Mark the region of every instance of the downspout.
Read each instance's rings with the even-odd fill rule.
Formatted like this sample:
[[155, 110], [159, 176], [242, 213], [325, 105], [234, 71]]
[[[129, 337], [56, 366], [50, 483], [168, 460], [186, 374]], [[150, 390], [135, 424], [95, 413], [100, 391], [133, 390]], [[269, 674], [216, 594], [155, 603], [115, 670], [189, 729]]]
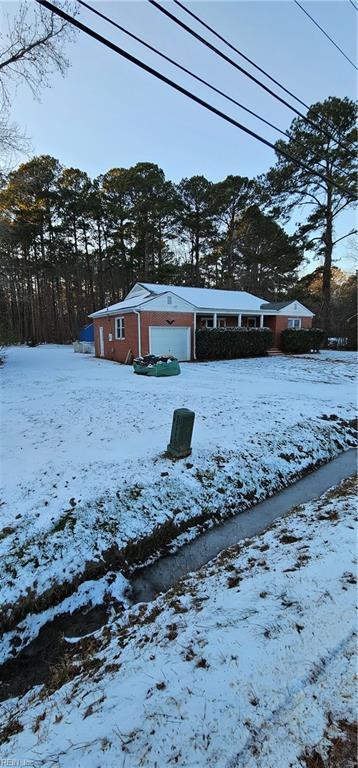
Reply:
[[142, 356], [141, 343], [141, 321], [140, 312], [137, 310], [133, 310], [134, 312], [137, 316], [138, 339], [138, 356], [140, 357]]
[[196, 311], [194, 311], [193, 316], [193, 359], [196, 360]]

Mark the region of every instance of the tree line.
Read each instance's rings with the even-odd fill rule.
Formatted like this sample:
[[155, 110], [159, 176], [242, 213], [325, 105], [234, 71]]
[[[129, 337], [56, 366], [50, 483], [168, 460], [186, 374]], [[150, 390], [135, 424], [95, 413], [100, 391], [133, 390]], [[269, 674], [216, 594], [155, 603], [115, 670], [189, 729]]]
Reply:
[[[316, 252], [321, 261], [319, 304], [315, 308], [320, 322], [328, 331], [333, 328], [332, 303], [332, 284], [334, 249], [339, 240], [352, 235], [350, 231], [336, 239], [334, 234], [339, 216], [355, 201], [355, 105], [347, 99], [331, 98], [313, 107], [317, 129], [297, 118], [293, 121], [286, 142], [277, 142], [303, 161], [307, 169], [298, 168], [279, 153], [275, 166], [264, 176], [254, 179], [232, 174], [215, 184], [199, 174], [173, 184], [156, 164], [143, 161], [130, 168], [114, 168], [93, 180], [81, 169], [63, 167], [57, 159], [49, 156], [35, 157], [2, 177], [0, 189], [0, 309], [3, 320], [3, 335], [22, 341], [32, 338], [38, 341], [66, 342], [75, 338], [92, 311], [122, 299], [136, 281], [171, 283], [245, 290], [271, 300], [289, 297], [300, 291], [297, 273], [307, 251]], [[301, 220], [290, 236], [284, 228], [296, 209], [300, 211]], [[333, 127], [333, 139], [323, 133], [322, 126], [328, 118]], [[317, 177], [314, 169], [325, 169], [325, 179]]]
[[75, 337], [91, 311], [122, 299], [136, 280], [229, 288], [240, 287], [258, 294], [272, 296], [283, 291], [289, 286], [302, 259], [302, 252], [296, 243], [259, 205], [259, 191], [255, 182], [241, 176], [230, 176], [215, 185], [201, 175], [185, 179], [176, 185], [166, 179], [163, 171], [156, 164], [140, 163], [128, 169], [114, 168], [93, 181], [82, 170], [62, 167], [53, 157], [41, 156], [23, 164], [9, 175], [0, 193], [0, 257], [2, 301], [10, 321], [11, 332], [21, 340], [31, 337], [48, 341], [65, 341]]

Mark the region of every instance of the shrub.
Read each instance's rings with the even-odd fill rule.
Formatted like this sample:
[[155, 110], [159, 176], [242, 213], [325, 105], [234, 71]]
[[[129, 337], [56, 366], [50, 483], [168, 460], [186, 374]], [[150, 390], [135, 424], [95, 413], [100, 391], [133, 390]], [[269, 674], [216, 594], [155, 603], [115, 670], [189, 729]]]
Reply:
[[0, 321], [0, 366], [4, 364], [6, 355], [5, 356], [6, 347], [16, 343], [16, 339], [9, 328], [8, 324], [4, 321]]
[[358, 346], [357, 318], [357, 315], [350, 319], [347, 323], [347, 349], [352, 350], [357, 350]]
[[283, 352], [297, 354], [308, 353], [312, 351], [319, 351], [326, 341], [326, 335], [323, 330], [315, 328], [308, 329], [284, 329], [281, 334], [280, 345]]
[[273, 342], [273, 335], [271, 329], [243, 328], [216, 328], [214, 329], [201, 329], [196, 331], [196, 355], [198, 360], [205, 360], [226, 359], [261, 356], [265, 355]]

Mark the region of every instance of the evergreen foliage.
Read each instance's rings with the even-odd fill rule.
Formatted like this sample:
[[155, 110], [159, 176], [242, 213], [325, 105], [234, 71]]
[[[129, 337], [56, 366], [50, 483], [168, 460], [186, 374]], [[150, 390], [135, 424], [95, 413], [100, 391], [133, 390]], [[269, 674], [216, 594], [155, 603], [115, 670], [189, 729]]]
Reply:
[[357, 318], [357, 314], [350, 318], [347, 322], [346, 327], [347, 347], [349, 350], [356, 351], [358, 348], [358, 337]]
[[[335, 234], [338, 223], [356, 200], [356, 105], [348, 99], [330, 98], [311, 107], [317, 128], [296, 117], [289, 130], [288, 142], [278, 142], [278, 148], [286, 148], [313, 171], [325, 169], [328, 179], [325, 183], [307, 170], [298, 169], [280, 155], [275, 166], [265, 177], [255, 179], [234, 175], [215, 183], [197, 175], [173, 184], [157, 164], [142, 161], [130, 168], [113, 168], [94, 180], [79, 168], [64, 168], [57, 159], [46, 155], [34, 158], [0, 178], [0, 301], [10, 334], [21, 341], [68, 342], [76, 338], [91, 312], [122, 300], [135, 282], [141, 281], [250, 291], [268, 301], [297, 298], [316, 314], [318, 323], [331, 335], [346, 335], [346, 321], [356, 312], [355, 277], [341, 280], [334, 265], [334, 249], [338, 243], [353, 234], [354, 230]], [[321, 257], [324, 266], [298, 281], [298, 271], [306, 251]], [[300, 211], [301, 219], [294, 234], [288, 234], [278, 222], [291, 223], [293, 210]], [[328, 140], [321, 127], [327, 119], [333, 127], [334, 140]]]
[[[343, 213], [357, 203], [357, 104], [348, 98], [330, 97], [323, 102], [312, 105], [308, 113], [312, 123], [307, 123], [300, 117], [294, 119], [288, 132], [288, 141], [280, 140], [276, 145], [278, 149], [288, 151], [305, 164], [306, 169], [299, 168], [280, 154], [275, 165], [263, 182], [266, 187], [266, 199], [274, 215], [288, 219], [294, 210], [306, 211], [305, 220], [299, 227], [298, 234], [307, 248], [323, 259], [322, 280], [322, 304], [321, 313], [322, 325], [328, 333], [332, 317], [332, 271], [335, 244], [356, 233], [357, 229], [350, 229], [342, 234], [336, 235], [337, 224]], [[314, 173], [325, 172], [326, 180], [319, 179]], [[326, 121], [330, 124], [329, 137], [325, 131]], [[312, 173], [306, 170], [311, 167]]]
[[260, 329], [256, 328], [218, 328], [216, 329], [201, 329], [196, 331], [196, 356], [198, 360], [214, 360], [253, 357], [266, 355], [268, 350], [273, 344], [273, 335], [270, 329], [264, 328]]
[[[141, 162], [130, 168], [114, 168], [94, 180], [78, 168], [62, 168], [58, 160], [47, 155], [36, 157], [9, 173], [0, 190], [0, 289], [11, 330], [21, 342], [33, 338], [40, 342], [68, 342], [76, 338], [91, 312], [122, 299], [136, 281], [241, 289], [250, 284], [258, 294], [270, 300], [280, 285], [284, 289], [296, 279], [295, 270], [302, 260], [302, 254], [291, 237], [253, 204], [257, 191], [254, 183], [235, 175], [215, 185], [201, 176], [185, 179], [177, 185], [166, 179], [163, 170], [154, 164]], [[260, 231], [260, 247], [256, 230]]]
[[310, 329], [286, 329], [282, 331], [280, 341], [281, 349], [286, 353], [297, 354], [308, 353], [312, 351], [317, 352], [322, 348], [327, 340], [327, 335], [323, 330], [316, 328], [312, 328]]

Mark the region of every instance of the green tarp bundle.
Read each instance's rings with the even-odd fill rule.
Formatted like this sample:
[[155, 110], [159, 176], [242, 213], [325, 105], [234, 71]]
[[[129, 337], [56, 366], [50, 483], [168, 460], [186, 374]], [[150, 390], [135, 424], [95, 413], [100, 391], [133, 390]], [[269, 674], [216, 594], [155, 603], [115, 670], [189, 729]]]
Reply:
[[138, 358], [134, 360], [133, 364], [134, 372], [141, 375], [154, 376], [158, 377], [163, 376], [170, 376], [179, 375], [181, 372], [178, 360], [174, 358], [155, 358], [151, 357], [148, 361], [144, 358], [142, 359]]

